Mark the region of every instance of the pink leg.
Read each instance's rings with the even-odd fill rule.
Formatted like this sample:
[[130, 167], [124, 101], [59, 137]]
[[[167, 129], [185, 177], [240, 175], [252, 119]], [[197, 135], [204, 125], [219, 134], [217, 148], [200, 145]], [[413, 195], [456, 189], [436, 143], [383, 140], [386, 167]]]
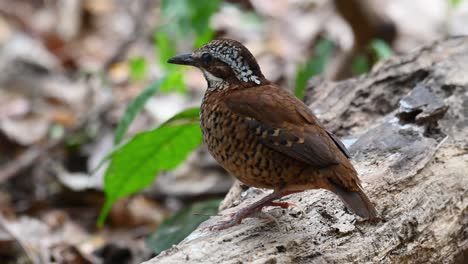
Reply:
[[228, 228], [238, 224], [245, 218], [256, 215], [261, 212], [262, 208], [266, 206], [278, 206], [282, 208], [287, 208], [290, 206], [295, 206], [294, 204], [285, 202], [274, 202], [272, 201], [282, 197], [290, 194], [295, 192], [287, 192], [275, 191], [270, 194], [255, 202], [249, 206], [241, 209], [232, 215], [230, 219], [208, 227], [207, 228], [211, 230], [220, 230]]
[[264, 205], [267, 206], [275, 206], [280, 207], [284, 209], [286, 209], [290, 207], [299, 207], [296, 204], [287, 202], [273, 202], [273, 201], [266, 204]]

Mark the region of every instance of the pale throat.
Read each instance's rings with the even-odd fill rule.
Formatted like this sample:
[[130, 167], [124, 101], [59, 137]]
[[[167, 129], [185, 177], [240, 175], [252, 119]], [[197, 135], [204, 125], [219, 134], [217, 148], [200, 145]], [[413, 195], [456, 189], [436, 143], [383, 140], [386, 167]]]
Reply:
[[[201, 69], [208, 83], [208, 88], [220, 89], [224, 89], [228, 87], [228, 83], [225, 80], [214, 75], [208, 71], [202, 68]], [[262, 83], [261, 82], [260, 80], [257, 76], [253, 75], [249, 78], [236, 76], [240, 81], [249, 82], [253, 82], [258, 85]]]
[[224, 80], [221, 78], [215, 76], [211, 73], [208, 71], [204, 69], [201, 69], [208, 83], [208, 88], [211, 89], [224, 89], [228, 87], [228, 83]]

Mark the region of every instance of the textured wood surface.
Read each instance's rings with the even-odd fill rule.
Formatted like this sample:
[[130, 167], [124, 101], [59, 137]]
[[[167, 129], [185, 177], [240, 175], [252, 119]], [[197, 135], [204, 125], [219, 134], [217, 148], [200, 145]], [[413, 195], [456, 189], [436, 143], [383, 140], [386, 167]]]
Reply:
[[[375, 204], [381, 219], [373, 223], [362, 221], [347, 211], [337, 197], [323, 190], [303, 192], [291, 195], [282, 199], [301, 205], [305, 215], [300, 210], [272, 208], [263, 209], [278, 220], [277, 224], [254, 218], [245, 219], [242, 224], [222, 231], [209, 231], [202, 228], [222, 219], [222, 217], [212, 217], [182, 242], [146, 263], [423, 263], [467, 263], [468, 245], [468, 38], [454, 38], [438, 42], [407, 55], [392, 58], [375, 67], [369, 75], [337, 83], [313, 81], [308, 93], [308, 101], [320, 120], [333, 132], [349, 139], [344, 142], [354, 142], [350, 148], [353, 161], [369, 197]], [[266, 194], [261, 190], [251, 188], [242, 192], [237, 184], [223, 205], [222, 216], [249, 204]]]

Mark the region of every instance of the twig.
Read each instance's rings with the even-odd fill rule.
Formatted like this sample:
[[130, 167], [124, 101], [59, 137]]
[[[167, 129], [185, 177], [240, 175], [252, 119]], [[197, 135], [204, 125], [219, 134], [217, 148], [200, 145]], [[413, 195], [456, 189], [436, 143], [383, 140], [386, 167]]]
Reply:
[[4, 167], [0, 169], [0, 183], [1, 183], [11, 178], [35, 162], [39, 157], [41, 153], [43, 153], [56, 145], [56, 141], [55, 144], [52, 143], [44, 147], [39, 146], [35, 146], [28, 149], [23, 153], [18, 156], [14, 161], [10, 162]]
[[16, 240], [21, 247], [32, 263], [38, 264], [42, 264], [41, 257], [32, 250], [31, 249], [20, 237], [16, 235], [14, 231], [10, 228], [8, 221], [4, 218], [2, 214], [0, 214], [0, 225], [10, 236]]

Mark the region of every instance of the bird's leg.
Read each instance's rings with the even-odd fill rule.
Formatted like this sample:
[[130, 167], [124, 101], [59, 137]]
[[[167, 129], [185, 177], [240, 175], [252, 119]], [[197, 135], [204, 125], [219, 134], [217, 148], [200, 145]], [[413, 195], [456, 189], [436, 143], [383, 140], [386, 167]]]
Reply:
[[263, 207], [268, 206], [279, 206], [283, 208], [288, 208], [289, 206], [293, 206], [295, 205], [290, 203], [284, 202], [272, 202], [275, 200], [282, 197], [290, 194], [295, 192], [285, 191], [274, 191], [274, 192], [253, 203], [251, 205], [241, 209], [235, 213], [231, 214], [231, 219], [219, 223], [212, 226], [208, 227], [208, 229], [213, 230], [220, 230], [228, 228], [241, 223], [242, 219], [252, 216], [259, 216]]
[[286, 202], [271, 202], [264, 206], [277, 206], [281, 208], [286, 209], [290, 207], [295, 207], [299, 210], [301, 214], [301, 218], [305, 216], [306, 214], [303, 208], [300, 206], [294, 203]]
[[288, 202], [277, 202], [271, 201], [273, 202], [270, 202], [264, 205], [265, 206], [275, 206], [280, 207], [284, 209], [291, 207], [299, 207], [296, 204]]

